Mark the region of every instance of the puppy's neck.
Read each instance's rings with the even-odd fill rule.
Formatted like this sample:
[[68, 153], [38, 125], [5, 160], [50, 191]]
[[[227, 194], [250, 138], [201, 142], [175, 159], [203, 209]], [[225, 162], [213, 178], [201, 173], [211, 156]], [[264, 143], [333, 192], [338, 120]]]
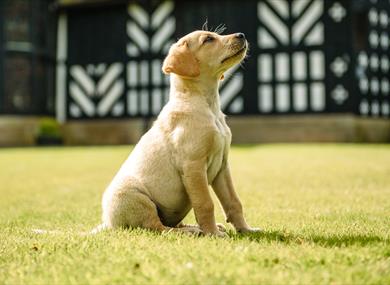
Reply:
[[219, 90], [218, 92], [219, 84], [219, 79], [217, 78], [206, 77], [188, 78], [181, 77], [171, 73], [170, 80], [171, 87], [170, 95], [170, 99], [177, 100], [191, 100], [191, 98], [198, 97], [200, 96], [205, 99], [211, 110], [217, 115], [220, 111], [220, 107]]

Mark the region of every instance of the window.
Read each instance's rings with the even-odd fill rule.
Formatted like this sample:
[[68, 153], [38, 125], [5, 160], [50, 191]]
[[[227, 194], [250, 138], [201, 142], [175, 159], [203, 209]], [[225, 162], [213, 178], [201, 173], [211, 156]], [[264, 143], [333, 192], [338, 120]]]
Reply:
[[0, 113], [13, 114], [39, 114], [52, 113], [54, 108], [53, 100], [54, 96], [53, 83], [54, 50], [55, 22], [54, 13], [49, 11], [49, 6], [52, 0], [4, 0], [0, 2], [0, 61]]

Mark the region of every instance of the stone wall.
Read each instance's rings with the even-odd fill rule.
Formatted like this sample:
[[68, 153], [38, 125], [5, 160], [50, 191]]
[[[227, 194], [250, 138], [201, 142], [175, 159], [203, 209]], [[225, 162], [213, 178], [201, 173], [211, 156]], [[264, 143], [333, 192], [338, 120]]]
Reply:
[[[355, 142], [386, 143], [390, 142], [390, 120], [375, 118], [364, 118], [351, 115], [308, 115], [292, 116], [237, 116], [228, 118], [227, 121], [233, 132], [233, 144], [300, 142]], [[133, 144], [137, 142], [145, 131], [151, 126], [154, 120], [134, 119], [127, 120], [105, 120], [71, 121], [61, 126], [61, 131], [65, 145], [106, 145]], [[30, 146], [35, 144], [40, 122], [40, 117], [32, 117], [0, 116], [0, 146]]]

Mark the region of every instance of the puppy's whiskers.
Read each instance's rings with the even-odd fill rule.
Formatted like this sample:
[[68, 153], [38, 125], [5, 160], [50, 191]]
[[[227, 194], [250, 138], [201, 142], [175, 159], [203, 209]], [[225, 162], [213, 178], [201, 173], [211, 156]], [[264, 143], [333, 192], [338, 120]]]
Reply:
[[221, 34], [225, 31], [227, 27], [226, 28], [225, 24], [222, 23], [218, 25], [214, 30], [215, 33], [220, 34]]
[[208, 26], [208, 19], [206, 16], [206, 19], [202, 26], [202, 30], [205, 31], [209, 31]]

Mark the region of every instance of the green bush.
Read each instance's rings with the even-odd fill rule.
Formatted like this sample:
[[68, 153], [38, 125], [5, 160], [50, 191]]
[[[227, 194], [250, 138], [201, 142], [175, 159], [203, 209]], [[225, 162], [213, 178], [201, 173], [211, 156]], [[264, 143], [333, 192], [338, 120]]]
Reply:
[[61, 134], [60, 127], [58, 123], [55, 119], [47, 117], [40, 119], [38, 134], [38, 137], [45, 137], [56, 138], [60, 138], [62, 137]]

